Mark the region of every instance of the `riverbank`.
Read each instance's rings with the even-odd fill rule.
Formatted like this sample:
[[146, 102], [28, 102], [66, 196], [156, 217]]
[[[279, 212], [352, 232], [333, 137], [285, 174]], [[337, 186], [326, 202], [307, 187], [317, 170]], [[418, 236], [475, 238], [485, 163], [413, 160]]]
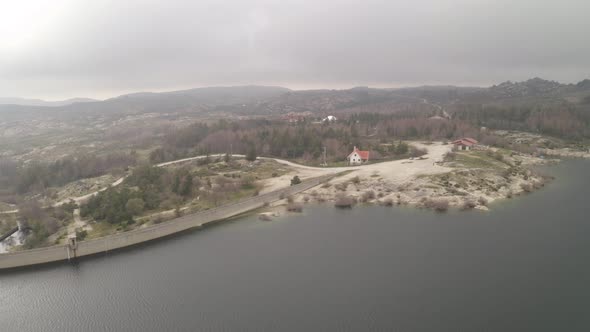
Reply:
[[428, 147], [429, 151], [424, 160], [411, 160], [367, 166], [299, 194], [294, 199], [295, 203], [312, 202], [322, 203], [326, 202], [335, 203], [345, 200], [355, 203], [362, 203], [380, 205], [409, 205], [422, 208], [429, 208], [444, 212], [449, 208], [488, 210], [488, 204], [500, 200], [528, 193], [541, 188], [551, 181], [551, 177], [536, 172], [531, 168], [536, 165], [551, 163], [555, 161], [499, 149], [490, 148], [482, 150], [463, 152], [452, 152], [449, 145], [435, 144]]
[[0, 269], [7, 269], [67, 260], [72, 258], [88, 256], [123, 248], [161, 238], [190, 229], [203, 227], [209, 224], [221, 221], [256, 209], [308, 189], [328, 180], [334, 175], [331, 174], [307, 180], [297, 185], [254, 197], [206, 211], [180, 217], [171, 221], [88, 241], [82, 241], [74, 245], [60, 245], [43, 248], [0, 254]]

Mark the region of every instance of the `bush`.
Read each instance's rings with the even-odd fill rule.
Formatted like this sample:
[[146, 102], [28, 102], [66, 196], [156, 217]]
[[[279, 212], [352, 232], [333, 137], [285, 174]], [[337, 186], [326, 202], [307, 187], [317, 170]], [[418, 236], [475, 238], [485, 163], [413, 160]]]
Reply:
[[255, 161], [257, 158], [257, 153], [256, 148], [252, 145], [248, 150], [246, 156], [246, 160], [249, 161]]
[[308, 203], [310, 201], [310, 197], [306, 195], [303, 197], [303, 201], [306, 203]]
[[335, 204], [334, 204], [336, 208], [352, 208], [352, 207], [356, 202], [354, 198], [347, 196], [343, 195], [339, 195], [336, 199]]
[[383, 205], [386, 206], [390, 207], [393, 206], [394, 202], [392, 198], [388, 198], [383, 201]]
[[365, 203], [375, 198], [375, 192], [372, 190], [371, 190], [364, 192], [361, 196], [361, 202]]
[[301, 204], [293, 203], [292, 203], [287, 205], [287, 211], [291, 212], [295, 212], [300, 213], [303, 211], [303, 207]]
[[287, 202], [290, 203], [294, 203], [294, 197], [290, 195], [290, 196], [287, 197]]
[[298, 176], [294, 176], [291, 180], [291, 186], [293, 186], [301, 183], [302, 182]]
[[449, 152], [444, 155], [443, 160], [446, 162], [454, 161], [456, 158], [457, 154], [454, 152]]
[[88, 234], [86, 230], [76, 230], [76, 240], [78, 241], [82, 241], [86, 238]]
[[355, 177], [351, 179], [352, 183], [354, 183], [356, 185], [360, 183], [361, 181], [359, 177], [357, 176], [355, 176]]
[[523, 191], [528, 192], [526, 193], [530, 193], [532, 191], [532, 187], [531, 184], [527, 183], [521, 183], [521, 185], [520, 185]]
[[478, 199], [478, 203], [483, 206], [487, 206], [488, 202], [486, 198], [482, 197], [479, 197]]
[[410, 152], [410, 156], [415, 158], [418, 157], [422, 156], [427, 154], [427, 150], [425, 149], [413, 147], [411, 147]]
[[132, 198], [127, 201], [125, 208], [130, 215], [135, 216], [139, 215], [143, 212], [145, 204], [143, 200], [140, 198]]
[[445, 212], [449, 209], [449, 204], [448, 200], [444, 199], [426, 199], [424, 202], [424, 206], [427, 208], [433, 209], [437, 212]]
[[467, 210], [474, 209], [477, 205], [478, 204], [474, 201], [472, 200], [469, 200], [465, 201], [462, 207], [463, 210]]

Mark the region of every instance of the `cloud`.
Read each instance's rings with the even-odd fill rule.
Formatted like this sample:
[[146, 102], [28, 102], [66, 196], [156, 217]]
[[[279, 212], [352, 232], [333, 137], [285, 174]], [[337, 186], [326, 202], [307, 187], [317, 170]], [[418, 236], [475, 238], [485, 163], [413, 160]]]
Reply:
[[0, 22], [14, 14], [20, 24], [0, 25], [0, 95], [59, 98], [77, 96], [102, 97], [129, 91], [171, 89], [185, 87], [246, 84], [278, 84], [296, 87], [366, 85], [395, 86], [428, 83], [474, 85], [489, 84], [509, 79], [516, 80], [537, 76], [571, 82], [587, 78], [590, 71], [590, 45], [585, 41], [590, 25], [585, 16], [590, 8], [588, 1], [571, 0], [547, 3], [534, 0], [508, 1], [427, 0], [410, 2], [370, 0], [314, 1], [309, 0], [201, 1], [75, 1], [59, 0], [52, 7], [39, 10], [40, 1], [25, 1], [26, 7], [3, 8], [0, 12]]

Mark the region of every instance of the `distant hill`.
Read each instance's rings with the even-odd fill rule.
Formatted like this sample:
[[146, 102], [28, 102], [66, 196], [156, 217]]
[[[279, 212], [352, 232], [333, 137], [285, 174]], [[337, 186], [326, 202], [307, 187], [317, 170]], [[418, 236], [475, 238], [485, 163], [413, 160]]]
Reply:
[[95, 102], [99, 100], [87, 98], [74, 98], [61, 101], [46, 101], [38, 99], [13, 98], [0, 98], [0, 105], [8, 105], [31, 106], [56, 107], [78, 103]]
[[585, 107], [590, 103], [590, 81], [584, 80], [577, 84], [563, 84], [538, 78], [534, 78], [523, 82], [505, 82], [488, 88], [474, 87], [439, 86], [427, 86], [393, 89], [381, 89], [362, 87], [339, 90], [304, 90], [296, 91], [281, 87], [271, 86], [253, 86], [211, 87], [158, 93], [144, 92], [128, 94], [102, 101], [97, 101], [86, 99], [75, 99], [59, 102], [49, 102], [29, 100], [0, 99], [0, 111], [7, 118], [45, 116], [63, 120], [92, 119], [112, 120], [130, 115], [153, 113], [166, 115], [179, 114], [200, 114], [273, 115], [294, 112], [308, 111], [319, 115], [334, 112], [358, 113], [363, 112], [387, 112], [421, 110], [439, 110], [443, 107], [449, 110], [465, 105], [494, 105], [502, 107], [529, 105], [560, 105], [567, 104]]

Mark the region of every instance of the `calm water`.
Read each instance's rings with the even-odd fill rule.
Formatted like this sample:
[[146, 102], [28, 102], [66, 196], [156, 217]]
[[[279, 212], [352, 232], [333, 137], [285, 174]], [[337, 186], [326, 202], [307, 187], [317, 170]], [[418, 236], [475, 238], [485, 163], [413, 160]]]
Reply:
[[251, 217], [109, 255], [83, 260], [77, 265], [61, 264], [0, 274], [0, 331], [265, 331], [287, 330], [291, 331], [362, 330], [403, 331], [590, 331], [590, 190], [590, 161], [574, 161], [561, 164], [550, 171], [559, 177], [548, 189], [497, 206], [492, 213], [473, 212], [440, 214], [401, 208], [359, 208], [343, 212], [329, 207], [307, 208], [304, 214], [264, 223]]

